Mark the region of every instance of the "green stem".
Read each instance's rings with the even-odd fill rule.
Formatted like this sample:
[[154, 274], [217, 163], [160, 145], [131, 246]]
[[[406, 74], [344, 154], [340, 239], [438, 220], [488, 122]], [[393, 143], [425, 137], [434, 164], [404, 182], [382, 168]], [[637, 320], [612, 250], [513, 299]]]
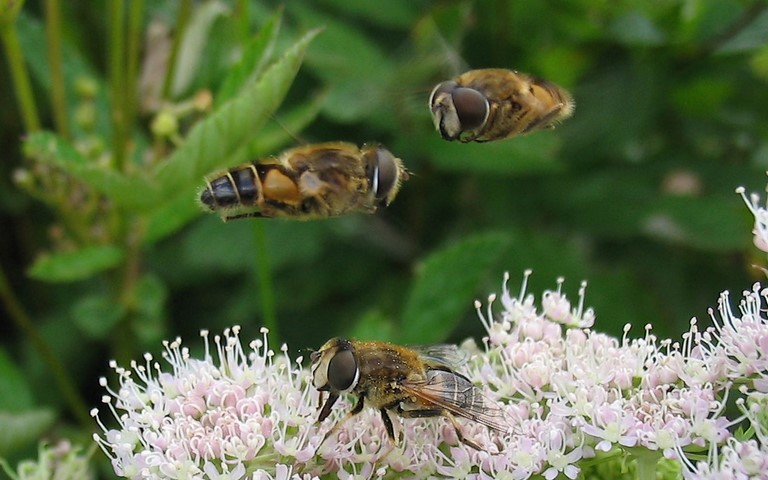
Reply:
[[656, 451], [652, 451], [639, 447], [626, 449], [636, 461], [636, 480], [655, 480], [658, 461], [661, 457], [660, 453]]
[[113, 152], [115, 165], [119, 171], [123, 169], [125, 154], [125, 148], [127, 143], [124, 105], [125, 87], [126, 82], [125, 73], [124, 17], [124, 0], [112, 0], [108, 2], [109, 8], [109, 29], [110, 33], [109, 46], [109, 69], [110, 91], [113, 126]]
[[168, 65], [162, 89], [162, 99], [166, 100], [170, 98], [173, 80], [178, 56], [181, 45], [191, 13], [191, 0], [182, 0], [179, 6], [177, 22], [173, 39], [172, 47], [168, 62]]
[[62, 394], [64, 399], [73, 415], [82, 426], [88, 429], [92, 429], [93, 425], [87, 405], [79, 393], [72, 378], [68, 373], [55, 353], [49, 346], [38, 332], [30, 317], [16, 297], [9, 284], [2, 268], [0, 268], [0, 297], [11, 319], [25, 336], [52, 373], [55, 382]]
[[33, 94], [29, 75], [25, 64], [23, 58], [18, 37], [14, 23], [9, 23], [3, 26], [0, 33], [3, 45], [10, 69], [15, 91], [17, 97], [25, 128], [27, 132], [32, 132], [40, 130], [41, 126]]
[[126, 364], [134, 359], [136, 340], [134, 325], [136, 302], [135, 294], [136, 290], [136, 285], [140, 276], [141, 254], [141, 244], [140, 239], [144, 237], [144, 227], [142, 223], [133, 223], [128, 215], [127, 218], [121, 219], [121, 230], [125, 241], [124, 246], [126, 253], [126, 258], [117, 274], [115, 283], [119, 285], [117, 295], [118, 301], [125, 309], [127, 313], [116, 326], [114, 342], [112, 346], [112, 353], [119, 363]]
[[60, 1], [56, 0], [45, 0], [46, 19], [46, 37], [48, 60], [51, 78], [51, 101], [55, 126], [60, 135], [68, 138], [70, 134], [67, 115], [65, 85], [62, 67], [62, 57], [61, 53], [62, 39], [61, 27], [62, 21]]
[[272, 279], [269, 262], [268, 250], [266, 244], [266, 237], [264, 225], [265, 222], [255, 221], [254, 226], [255, 254], [256, 254], [255, 263], [264, 324], [270, 331], [270, 337], [271, 341], [279, 342], [279, 336], [276, 309], [276, 304]]
[[123, 110], [125, 117], [125, 132], [128, 137], [135, 122], [137, 101], [138, 65], [139, 61], [142, 30], [143, 10], [144, 0], [131, 0], [129, 13], [128, 26], [127, 65], [126, 65], [123, 102]]

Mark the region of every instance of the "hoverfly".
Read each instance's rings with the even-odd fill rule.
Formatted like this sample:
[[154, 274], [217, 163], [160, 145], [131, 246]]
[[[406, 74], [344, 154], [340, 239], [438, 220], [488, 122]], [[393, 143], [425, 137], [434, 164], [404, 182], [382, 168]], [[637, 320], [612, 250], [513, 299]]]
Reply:
[[567, 91], [553, 83], [511, 70], [491, 68], [468, 71], [451, 80], [440, 83], [432, 91], [429, 102], [434, 125], [444, 139], [465, 142], [483, 142], [503, 139], [546, 128], [552, 128], [557, 123], [571, 116], [575, 106], [573, 99]]
[[384, 147], [377, 145], [365, 145], [361, 147], [345, 142], [333, 142], [302, 146], [287, 150], [275, 157], [270, 157], [236, 167], [209, 178], [198, 199], [206, 210], [219, 213], [224, 220], [252, 217], [307, 219], [333, 217], [356, 212], [373, 213], [380, 207], [388, 206], [398, 193], [401, 184], [409, 175], [402, 162]]
[[396, 443], [390, 411], [404, 418], [445, 417], [450, 421], [460, 441], [477, 450], [481, 449], [476, 443], [464, 437], [455, 417], [463, 417], [500, 432], [505, 432], [511, 427], [504, 412], [497, 404], [489, 399], [467, 378], [451, 369], [462, 356], [456, 347], [446, 345], [429, 347], [405, 347], [379, 341], [352, 341], [341, 338], [333, 338], [311, 354], [313, 385], [321, 392], [330, 392], [320, 411], [318, 421], [322, 422], [328, 417], [334, 404], [342, 393], [354, 393], [357, 397], [357, 403], [344, 420], [361, 412], [365, 403], [380, 411], [389, 439]]

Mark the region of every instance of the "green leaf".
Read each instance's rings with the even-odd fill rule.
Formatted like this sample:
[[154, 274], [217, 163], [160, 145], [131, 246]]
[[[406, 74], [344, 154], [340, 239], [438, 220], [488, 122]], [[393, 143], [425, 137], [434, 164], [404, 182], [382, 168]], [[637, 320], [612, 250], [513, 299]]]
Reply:
[[243, 86], [254, 81], [262, 72], [272, 55], [279, 30], [282, 16], [282, 8], [279, 8], [266, 23], [255, 37], [248, 44], [238, 64], [232, 67], [224, 81], [215, 98], [217, 107], [234, 97]]
[[489, 274], [498, 275], [500, 267], [495, 264], [511, 245], [513, 240], [511, 235], [500, 233], [484, 233], [465, 238], [429, 255], [419, 272], [403, 313], [400, 340], [405, 343], [433, 343], [443, 341], [460, 321], [464, 312], [471, 309], [481, 281]]
[[123, 261], [124, 253], [122, 249], [113, 245], [102, 245], [85, 247], [73, 252], [60, 252], [44, 255], [38, 258], [29, 269], [27, 273], [33, 278], [49, 282], [71, 282], [85, 279], [105, 270], [115, 267]]
[[92, 294], [78, 299], [71, 309], [70, 313], [74, 322], [79, 328], [84, 333], [91, 338], [96, 339], [105, 339], [126, 312], [125, 307], [116, 302], [111, 298], [107, 296], [98, 294]]
[[0, 411], [4, 410], [21, 411], [32, 404], [32, 394], [30, 390], [23, 374], [12, 361], [4, 349], [0, 349], [0, 392], [4, 392], [0, 397]]
[[173, 153], [168, 160], [159, 165], [154, 174], [158, 191], [166, 197], [185, 191], [190, 199], [204, 176], [212, 171], [226, 158], [247, 142], [270, 117], [279, 106], [288, 90], [299, 68], [305, 51], [309, 43], [320, 31], [314, 30], [306, 34], [297, 42], [253, 84], [247, 86], [235, 97], [193, 128], [182, 146]]
[[195, 218], [201, 213], [201, 209], [197, 200], [197, 195], [193, 196], [187, 195], [186, 191], [173, 199], [164, 203], [150, 214], [147, 222], [143, 241], [147, 244], [153, 244], [177, 231]]
[[55, 415], [52, 411], [43, 409], [31, 410], [24, 412], [16, 412], [0, 411], [0, 457], [7, 457], [14, 452], [31, 445], [35, 444], [47, 429], [51, 427], [55, 419]]

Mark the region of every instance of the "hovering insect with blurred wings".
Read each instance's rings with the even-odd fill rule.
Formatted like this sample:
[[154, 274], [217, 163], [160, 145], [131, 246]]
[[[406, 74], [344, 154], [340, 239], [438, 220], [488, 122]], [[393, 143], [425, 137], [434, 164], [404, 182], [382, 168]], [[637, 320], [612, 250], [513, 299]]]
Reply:
[[429, 102], [434, 125], [444, 139], [465, 142], [483, 142], [503, 139], [550, 127], [571, 116], [575, 106], [573, 99], [567, 91], [551, 82], [534, 78], [526, 74], [504, 69], [480, 69], [466, 72], [451, 80], [440, 83], [432, 91]]
[[398, 193], [401, 184], [409, 175], [402, 162], [384, 147], [377, 145], [365, 145], [361, 147], [346, 142], [333, 142], [302, 146], [285, 151], [276, 157], [270, 157], [239, 166], [213, 176], [208, 179], [198, 198], [205, 210], [219, 213], [224, 220], [253, 217], [278, 217], [304, 220], [338, 216], [356, 212], [373, 213], [380, 207], [388, 206]]
[[335, 429], [348, 418], [361, 412], [365, 403], [380, 411], [389, 439], [396, 444], [393, 424], [389, 413], [393, 412], [404, 418], [445, 417], [451, 422], [460, 441], [473, 448], [480, 450], [480, 446], [463, 435], [455, 417], [466, 418], [502, 433], [507, 432], [511, 427], [504, 412], [499, 405], [489, 399], [466, 377], [453, 371], [453, 367], [465, 358], [455, 346], [443, 345], [428, 347], [405, 347], [378, 341], [352, 341], [341, 338], [333, 338], [311, 354], [313, 385], [321, 392], [329, 392], [329, 396], [323, 405], [318, 418], [319, 423], [325, 420], [341, 394], [352, 393], [357, 396], [357, 403], [344, 419], [336, 425]]

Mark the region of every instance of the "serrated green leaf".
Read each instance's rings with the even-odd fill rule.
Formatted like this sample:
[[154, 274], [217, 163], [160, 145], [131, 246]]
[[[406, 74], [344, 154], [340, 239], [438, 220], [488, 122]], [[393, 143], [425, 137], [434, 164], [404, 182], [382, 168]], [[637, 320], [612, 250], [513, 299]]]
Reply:
[[73, 305], [70, 313], [74, 323], [78, 326], [80, 331], [84, 332], [88, 337], [96, 339], [103, 339], [109, 334], [125, 313], [125, 307], [116, 302], [114, 299], [105, 295], [93, 294], [78, 299]]
[[0, 397], [0, 411], [12, 410], [13, 411], [21, 411], [32, 404], [32, 394], [25, 379], [23, 374], [12, 361], [4, 349], [0, 349], [0, 392], [4, 392]]
[[122, 249], [113, 245], [101, 245], [85, 247], [73, 252], [60, 252], [44, 255], [38, 258], [28, 270], [28, 275], [36, 279], [49, 282], [68, 282], [82, 280], [108, 269], [115, 267], [123, 261], [124, 253]]
[[54, 413], [49, 410], [40, 409], [23, 412], [16, 412], [0, 411], [0, 457], [7, 457], [14, 452], [37, 443], [44, 432], [51, 427], [55, 419]]
[[232, 67], [215, 97], [216, 107], [221, 105], [236, 95], [244, 85], [253, 81], [260, 75], [271, 57], [280, 27], [282, 15], [282, 8], [279, 8], [247, 45], [238, 64]]
[[159, 192], [166, 197], [179, 194], [184, 191], [191, 198], [204, 176], [212, 171], [221, 163], [221, 159], [231, 155], [246, 142], [269, 118], [279, 106], [288, 90], [299, 68], [306, 48], [319, 31], [313, 29], [298, 41], [254, 83], [246, 87], [235, 97], [193, 128], [182, 146], [173, 153], [168, 160], [159, 165], [154, 175]]
[[424, 261], [405, 307], [401, 324], [400, 341], [406, 343], [433, 343], [443, 341], [450, 333], [461, 319], [463, 313], [472, 307], [480, 281], [490, 274], [497, 274], [499, 267], [495, 264], [513, 242], [511, 235], [500, 233], [485, 233], [465, 238], [433, 253]]
[[51, 132], [37, 132], [29, 135], [24, 142], [24, 151], [25, 155], [42, 163], [57, 167], [81, 181], [98, 192], [103, 194], [118, 205], [129, 207], [143, 204], [156, 195], [144, 181], [126, 176], [106, 166], [96, 164], [83, 156], [66, 140]]

